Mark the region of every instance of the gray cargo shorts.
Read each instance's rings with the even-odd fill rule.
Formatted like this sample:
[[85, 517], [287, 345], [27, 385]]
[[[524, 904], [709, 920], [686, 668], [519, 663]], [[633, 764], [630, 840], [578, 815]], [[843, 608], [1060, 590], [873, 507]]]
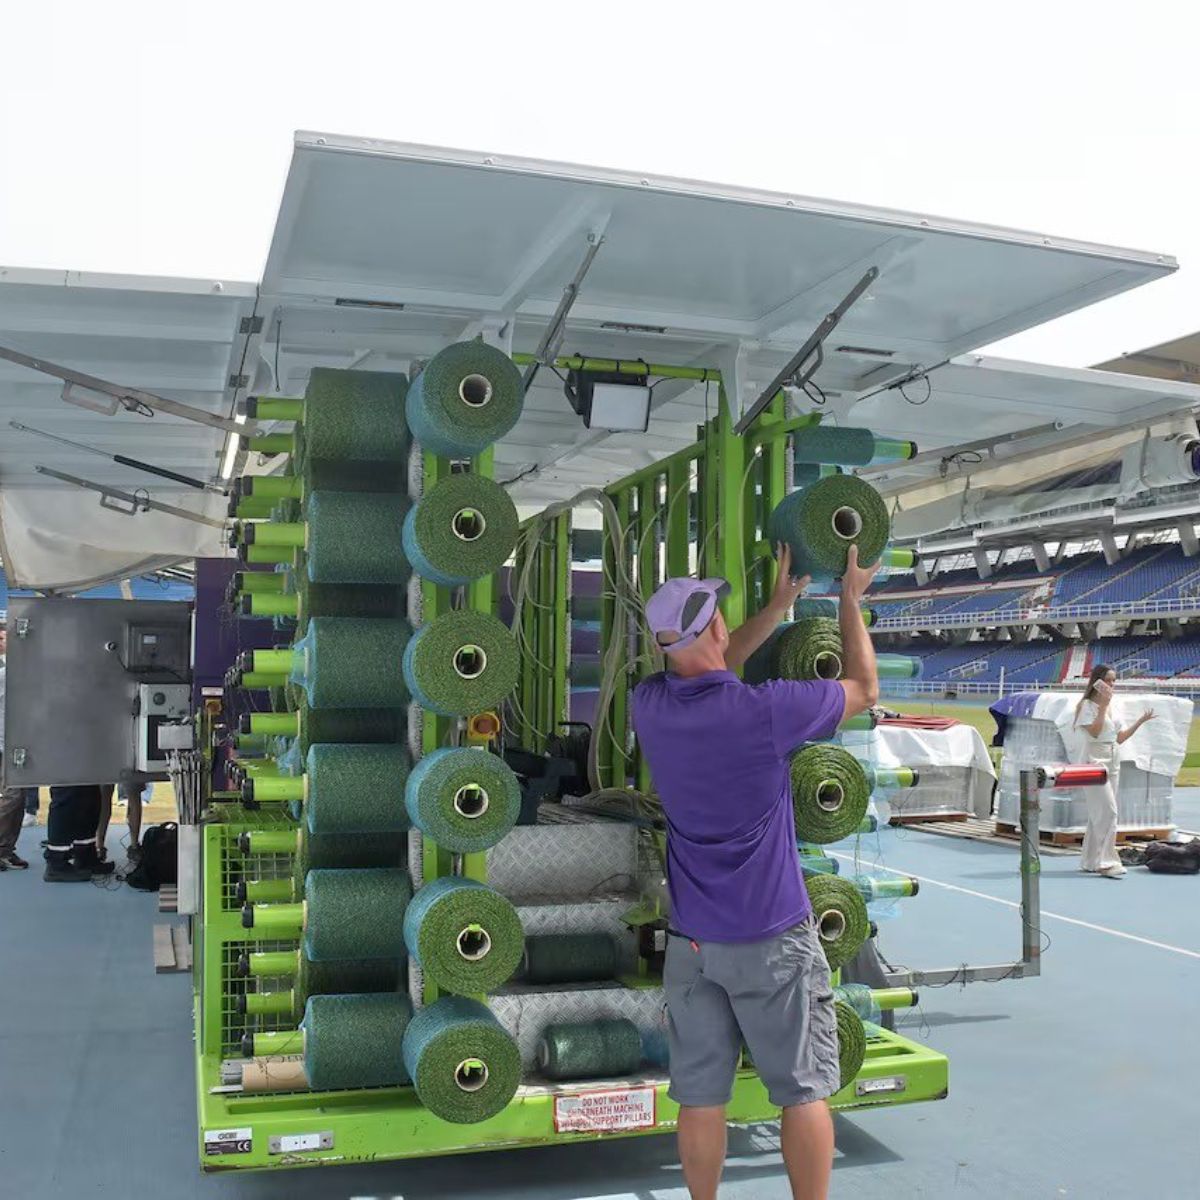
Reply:
[[812, 917], [766, 940], [746, 943], [698, 942], [678, 936], [669, 937], [663, 977], [669, 1014], [670, 1095], [678, 1104], [693, 1107], [721, 1106], [729, 1103], [743, 1039], [773, 1104], [781, 1108], [813, 1102], [831, 1096], [839, 1087], [838, 1040], [830, 975]]

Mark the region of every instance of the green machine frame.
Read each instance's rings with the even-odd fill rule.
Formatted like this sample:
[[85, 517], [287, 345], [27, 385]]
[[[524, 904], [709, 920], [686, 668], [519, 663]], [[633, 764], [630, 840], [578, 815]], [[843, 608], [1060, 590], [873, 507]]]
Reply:
[[[661, 1073], [620, 1085], [652, 1092], [653, 1125], [616, 1132], [558, 1132], [555, 1105], [560, 1096], [612, 1089], [612, 1081], [523, 1086], [503, 1113], [476, 1125], [447, 1124], [420, 1105], [411, 1088], [248, 1093], [224, 1085], [222, 1063], [240, 1057], [244, 1018], [237, 1009], [238, 995], [249, 988], [236, 969], [240, 955], [250, 950], [295, 950], [296, 942], [255, 941], [241, 925], [237, 878], [290, 878], [289, 842], [297, 827], [269, 803], [256, 811], [224, 803], [202, 831], [202, 908], [195, 921], [195, 1018], [200, 1161], [206, 1171], [371, 1162], [672, 1132], [679, 1116]], [[773, 581], [773, 559], [763, 537], [768, 514], [787, 489], [788, 434], [817, 417], [786, 418], [782, 394], [771, 403], [744, 436], [737, 436], [717, 371], [564, 358], [556, 365], [692, 380], [711, 388], [716, 408], [693, 445], [606, 488], [616, 516], [605, 517], [603, 569], [607, 594], [617, 571], [624, 571], [643, 599], [668, 575], [698, 570], [726, 578], [732, 584], [724, 615], [734, 625], [760, 605]], [[571, 519], [566, 511], [547, 520], [527, 521], [513, 567], [529, 581], [529, 598], [520, 616], [523, 663], [514, 707], [518, 740], [537, 750], [568, 714], [570, 641]], [[899, 1035], [871, 1026], [863, 1070], [831, 1102], [841, 1110], [938, 1100], [948, 1093], [947, 1057]], [[632, 739], [628, 719], [628, 692], [651, 667], [651, 654], [634, 628], [622, 628], [615, 602], [603, 600], [601, 646], [620, 656], [616, 687], [600, 721], [599, 765], [604, 785], [649, 788], [649, 775]], [[778, 1116], [754, 1070], [739, 1070], [728, 1112], [732, 1123], [772, 1121]], [[450, 854], [425, 839], [421, 859], [426, 880], [454, 870]], [[256, 1033], [295, 1030], [299, 1013], [256, 1011], [253, 1020]], [[499, 606], [495, 578], [469, 586], [465, 603], [490, 612]], [[426, 620], [451, 606], [450, 591], [425, 582], [421, 590]], [[445, 743], [446, 722], [426, 713], [422, 740], [427, 751]], [[239, 846], [239, 835], [252, 829], [274, 849], [248, 856]], [[461, 872], [485, 880], [486, 855], [464, 855]], [[451, 470], [448, 461], [425, 455], [427, 482]], [[491, 473], [491, 453], [476, 459], [474, 470]], [[298, 1050], [281, 1038], [280, 1053]], [[427, 984], [426, 1003], [437, 996]]]

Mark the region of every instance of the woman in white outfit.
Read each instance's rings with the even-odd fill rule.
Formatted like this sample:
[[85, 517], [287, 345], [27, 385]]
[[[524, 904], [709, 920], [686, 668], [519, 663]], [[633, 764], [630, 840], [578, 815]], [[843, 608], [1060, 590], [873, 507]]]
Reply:
[[1087, 787], [1088, 821], [1082, 847], [1080, 870], [1112, 878], [1121, 878], [1127, 871], [1120, 862], [1116, 849], [1118, 810], [1119, 763], [1116, 748], [1128, 739], [1145, 723], [1154, 718], [1153, 710], [1147, 709], [1130, 727], [1118, 728], [1109, 710], [1117, 674], [1111, 667], [1102, 664], [1093, 668], [1083, 697], [1077, 706], [1073, 725], [1084, 735], [1086, 744], [1084, 754], [1086, 761], [1106, 767], [1109, 781], [1102, 787]]

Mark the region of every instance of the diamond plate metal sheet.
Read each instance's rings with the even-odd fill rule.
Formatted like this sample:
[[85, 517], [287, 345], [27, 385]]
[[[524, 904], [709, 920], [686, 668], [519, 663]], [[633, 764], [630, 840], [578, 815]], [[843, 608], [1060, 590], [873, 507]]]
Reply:
[[526, 899], [585, 900], [600, 893], [627, 892], [637, 890], [639, 871], [638, 831], [634, 825], [603, 821], [562, 824], [544, 824], [515, 827], [500, 843], [487, 852], [487, 877], [489, 885], [516, 902]]
[[535, 1066], [537, 1044], [546, 1025], [562, 1022], [578, 1022], [604, 1019], [627, 1018], [641, 1030], [665, 1029], [665, 992], [660, 988], [636, 989], [617, 985], [601, 988], [589, 984], [575, 988], [494, 995], [488, 999], [489, 1006], [499, 1021], [517, 1041], [524, 1068], [528, 1071]]
[[617, 943], [619, 967], [624, 972], [633, 972], [637, 965], [636, 935], [622, 922], [621, 916], [637, 903], [638, 898], [632, 894], [622, 894], [593, 901], [568, 904], [550, 903], [517, 906], [517, 912], [526, 936], [556, 933], [609, 933]]

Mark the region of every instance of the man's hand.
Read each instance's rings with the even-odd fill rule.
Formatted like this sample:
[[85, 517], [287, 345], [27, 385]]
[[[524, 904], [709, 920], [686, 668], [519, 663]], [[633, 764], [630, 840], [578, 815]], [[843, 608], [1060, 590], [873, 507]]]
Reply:
[[841, 597], [844, 602], [856, 605], [861, 601], [879, 568], [879, 562], [870, 567], [859, 567], [857, 545], [852, 544], [848, 547], [846, 568], [841, 580]]
[[792, 556], [789, 544], [781, 542], [777, 544], [778, 575], [773, 592], [768, 605], [770, 609], [781, 614], [789, 610], [811, 582], [811, 576], [806, 575], [798, 579], [794, 578], [791, 573]]

